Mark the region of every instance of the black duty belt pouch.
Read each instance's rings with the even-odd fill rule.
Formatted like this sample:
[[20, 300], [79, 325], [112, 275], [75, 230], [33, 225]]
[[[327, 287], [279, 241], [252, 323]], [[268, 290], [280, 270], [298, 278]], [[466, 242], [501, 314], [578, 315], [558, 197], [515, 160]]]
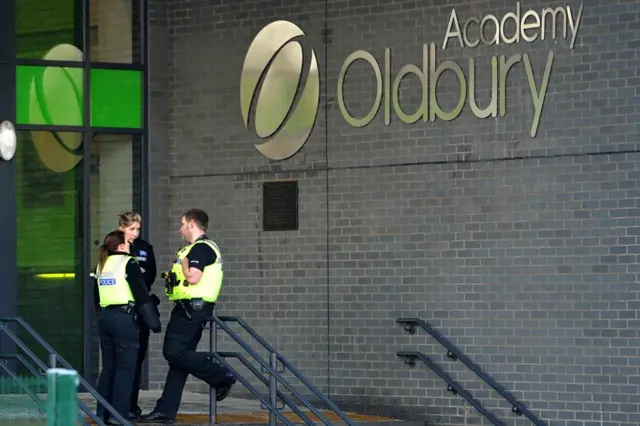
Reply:
[[192, 299], [190, 302], [190, 306], [193, 311], [198, 312], [202, 311], [204, 304], [204, 303], [203, 299], [199, 298], [195, 298], [197, 299]]

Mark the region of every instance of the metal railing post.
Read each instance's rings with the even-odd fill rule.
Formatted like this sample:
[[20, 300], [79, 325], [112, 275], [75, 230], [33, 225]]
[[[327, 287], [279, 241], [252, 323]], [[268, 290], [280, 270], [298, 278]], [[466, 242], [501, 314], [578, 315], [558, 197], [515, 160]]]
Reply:
[[[209, 392], [209, 421], [211, 425], [216, 424], [217, 420], [217, 400], [216, 389], [210, 387]], [[210, 334], [209, 351], [212, 353], [217, 353], [217, 332], [218, 328], [216, 323], [212, 320], [210, 323]], [[214, 305], [213, 316], [214, 318], [216, 316], [215, 309]], [[215, 358], [211, 358], [211, 362], [217, 362]]]
[[[274, 374], [270, 372], [269, 377], [269, 401], [272, 406], [275, 407], [277, 406], [277, 380]], [[270, 352], [270, 366], [273, 371], [277, 371], [277, 363], [278, 361], [276, 352]], [[275, 413], [270, 411], [269, 414], [269, 426], [276, 426], [277, 419]]]

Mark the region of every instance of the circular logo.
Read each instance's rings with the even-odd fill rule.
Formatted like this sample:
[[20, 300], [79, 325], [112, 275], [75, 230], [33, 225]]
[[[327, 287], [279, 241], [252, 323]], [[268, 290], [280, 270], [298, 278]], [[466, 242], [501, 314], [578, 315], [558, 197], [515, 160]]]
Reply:
[[[307, 140], [314, 126], [319, 105], [319, 73], [315, 52], [311, 49], [311, 60], [306, 73], [303, 67], [305, 61], [302, 45], [294, 39], [305, 35], [301, 29], [291, 22], [280, 20], [267, 25], [256, 35], [247, 52], [242, 69], [240, 89], [241, 112], [245, 126], [249, 130], [250, 110], [255, 101], [253, 119], [256, 134], [266, 141], [254, 145], [261, 154], [272, 160], [282, 160], [290, 157], [300, 150]], [[304, 86], [298, 97], [301, 86]], [[306, 74], [306, 80], [301, 81]]]
[[[41, 123], [50, 125], [64, 123], [74, 124], [82, 123], [83, 103], [83, 72], [82, 68], [60, 67], [51, 66], [45, 68], [43, 72], [34, 77], [31, 83], [30, 92], [29, 112], [32, 123]], [[81, 132], [65, 132], [35, 131], [32, 134], [33, 143], [40, 158], [47, 168], [55, 172], [64, 173], [74, 168], [82, 160], [82, 140], [83, 136]], [[43, 59], [50, 60], [75, 61], [82, 61], [84, 54], [76, 47], [69, 44], [59, 44], [46, 53]]]

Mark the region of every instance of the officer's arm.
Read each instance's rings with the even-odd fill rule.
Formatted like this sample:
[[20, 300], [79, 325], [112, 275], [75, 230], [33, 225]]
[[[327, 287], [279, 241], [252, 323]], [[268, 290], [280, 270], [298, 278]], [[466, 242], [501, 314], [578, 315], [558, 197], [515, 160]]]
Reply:
[[201, 243], [195, 245], [190, 251], [188, 255], [183, 259], [182, 264], [183, 272], [187, 280], [191, 284], [195, 284], [199, 282], [202, 276], [205, 267], [214, 263], [216, 259], [216, 255], [212, 248], [207, 244]]
[[94, 307], [96, 312], [100, 312], [100, 303], [99, 290], [97, 277], [92, 280], [94, 281], [93, 290]]
[[142, 317], [149, 328], [156, 332], [160, 332], [161, 326], [158, 314], [157, 313], [156, 306], [148, 292], [144, 283], [139, 264], [132, 258], [127, 264], [126, 268], [127, 278], [132, 294], [135, 300], [136, 310]]
[[148, 244], [147, 256], [147, 260], [145, 263], [145, 271], [142, 275], [148, 290], [150, 290], [156, 278], [157, 272], [157, 268], [155, 256], [153, 246], [150, 244]]
[[128, 282], [133, 296], [136, 303], [142, 305], [147, 303], [151, 303], [151, 299], [149, 295], [143, 280], [139, 264], [134, 259], [130, 259], [126, 266], [127, 282]]

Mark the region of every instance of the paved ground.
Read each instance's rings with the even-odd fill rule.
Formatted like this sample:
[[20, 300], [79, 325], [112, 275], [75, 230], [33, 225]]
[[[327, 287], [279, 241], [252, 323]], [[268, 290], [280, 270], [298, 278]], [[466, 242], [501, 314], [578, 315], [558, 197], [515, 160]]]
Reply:
[[[261, 409], [259, 401], [228, 397], [223, 401], [218, 403], [218, 415], [217, 420], [218, 424], [250, 425], [267, 424], [269, 419], [268, 410]], [[209, 424], [209, 394], [184, 392], [180, 412], [176, 424], [181, 426]], [[161, 393], [160, 391], [141, 391], [139, 402], [144, 413], [150, 412], [154, 406]], [[352, 413], [348, 413], [351, 419], [361, 425], [373, 423], [377, 424], [395, 422], [394, 419]], [[324, 414], [330, 422], [337, 424], [344, 423], [333, 412], [325, 412]], [[301, 420], [287, 407], [286, 411], [288, 419], [299, 424]], [[95, 408], [95, 401], [88, 394], [80, 396], [91, 408]], [[321, 425], [320, 420], [310, 415], [311, 420]]]
[[[269, 420], [269, 414], [267, 410], [261, 409], [259, 401], [229, 397], [218, 404], [217, 424], [234, 425], [267, 425]], [[0, 426], [44, 426], [46, 421], [43, 415], [38, 413], [38, 405], [27, 395], [3, 395], [0, 399]], [[203, 394], [184, 392], [180, 412], [175, 424], [182, 426], [200, 425], [209, 424], [209, 394]], [[393, 419], [352, 413], [348, 413], [350, 419], [360, 425], [371, 425], [380, 426], [397, 422]], [[141, 391], [139, 402], [144, 413], [150, 412], [154, 407], [156, 401], [160, 396], [160, 391]], [[321, 413], [334, 425], [345, 424], [342, 420], [332, 412]], [[88, 394], [80, 394], [79, 397], [95, 412], [96, 401]], [[288, 420], [296, 424], [302, 424], [301, 419], [288, 409], [283, 410]], [[320, 425], [324, 424], [316, 417], [304, 410], [311, 420]], [[46, 395], [39, 395], [42, 401], [46, 400]]]

